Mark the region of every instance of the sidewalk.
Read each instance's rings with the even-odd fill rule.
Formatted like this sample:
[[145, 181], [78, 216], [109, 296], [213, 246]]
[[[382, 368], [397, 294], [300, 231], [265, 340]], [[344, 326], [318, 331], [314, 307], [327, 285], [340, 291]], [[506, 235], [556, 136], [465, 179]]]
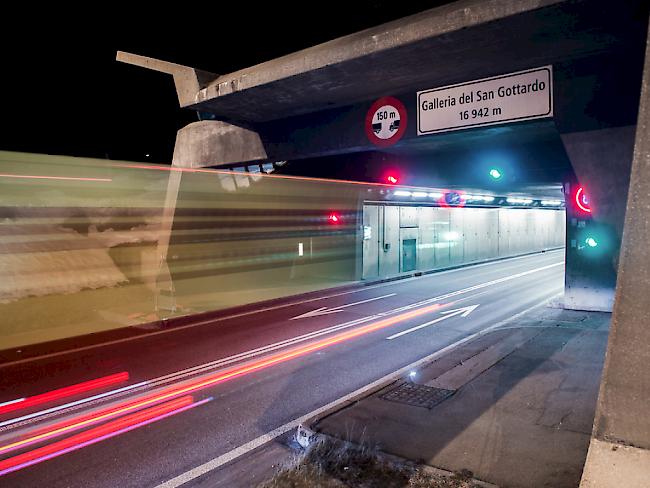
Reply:
[[375, 443], [385, 452], [451, 471], [471, 470], [476, 478], [502, 486], [563, 488], [578, 486], [590, 439], [611, 314], [573, 311], [541, 307], [512, 322], [460, 346], [418, 371], [411, 381], [398, 381], [348, 407], [310, 425], [316, 431], [355, 442]]

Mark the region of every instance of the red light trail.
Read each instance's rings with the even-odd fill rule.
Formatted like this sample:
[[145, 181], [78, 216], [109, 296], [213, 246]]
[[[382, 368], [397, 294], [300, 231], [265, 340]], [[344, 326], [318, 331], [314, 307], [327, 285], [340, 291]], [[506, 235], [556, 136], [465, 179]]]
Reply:
[[157, 406], [124, 417], [119, 419], [83, 432], [46, 446], [0, 461], [0, 476], [41, 462], [81, 448], [115, 436], [169, 416], [203, 404], [211, 400], [210, 398], [197, 402], [193, 402], [193, 398], [188, 395]]
[[68, 433], [117, 417], [127, 413], [133, 412], [156, 403], [155, 399], [147, 398], [143, 400], [124, 402], [113, 407], [97, 411], [91, 414], [85, 415], [61, 422], [33, 432], [27, 437], [21, 440], [0, 446], [0, 455], [9, 452]]
[[57, 176], [35, 175], [27, 175], [5, 174], [0, 174], [0, 177], [12, 178], [31, 179], [63, 180], [68, 181], [74, 181], [97, 182], [112, 182], [112, 178], [103, 178], [81, 177], [67, 177]]
[[312, 352], [391, 326], [397, 323], [429, 313], [452, 304], [434, 304], [389, 318], [384, 319], [353, 330], [337, 334], [329, 338], [291, 349], [286, 352], [271, 355], [264, 359], [259, 360], [222, 372], [217, 373], [181, 386], [169, 388], [141, 401], [151, 403], [164, 401], [178, 396], [192, 393], [230, 380], [251, 373], [300, 357]]
[[72, 436], [62, 440], [10, 458], [0, 461], [0, 475], [17, 470], [103, 440], [164, 417], [198, 405], [209, 400], [193, 403], [190, 394], [216, 385], [308, 354], [391, 326], [403, 321], [427, 314], [452, 304], [434, 304], [388, 318], [299, 347], [233, 368], [224, 372], [219, 372], [180, 386], [167, 388], [158, 393], [134, 402], [126, 402], [118, 406], [58, 424], [29, 438], [0, 447], [0, 452], [6, 452], [54, 437], [120, 415], [129, 411], [150, 405], [166, 402]]
[[4, 405], [0, 406], [0, 414], [1, 414], [57, 400], [95, 389], [101, 388], [129, 380], [129, 376], [128, 372], [121, 372], [115, 374], [73, 385], [58, 389], [45, 393], [5, 403]]

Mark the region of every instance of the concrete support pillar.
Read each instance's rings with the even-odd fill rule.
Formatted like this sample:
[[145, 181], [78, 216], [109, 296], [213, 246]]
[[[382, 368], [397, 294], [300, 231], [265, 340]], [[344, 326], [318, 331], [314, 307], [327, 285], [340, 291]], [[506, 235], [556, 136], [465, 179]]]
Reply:
[[647, 487], [650, 482], [650, 248], [650, 132], [650, 42], [648, 42], [646, 54], [641, 98], [622, 245], [615, 304], [592, 438], [581, 483], [582, 488], [624, 487], [628, 488]]
[[254, 131], [219, 121], [200, 121], [188, 125], [178, 131], [176, 141], [173, 158], [173, 166], [180, 168], [199, 168], [234, 163], [262, 160], [267, 158], [267, 154], [259, 135]]
[[176, 311], [174, 282], [167, 260], [176, 211], [178, 196], [183, 177], [184, 170], [188, 170], [223, 164], [263, 160], [268, 158], [260, 137], [256, 132], [220, 121], [199, 121], [178, 130], [163, 212], [162, 226], [158, 242], [159, 269], [156, 281], [156, 309], [159, 314], [163, 314]]
[[[569, 309], [611, 311], [614, 300], [619, 252], [626, 206], [630, 168], [633, 157], [635, 126], [626, 126], [586, 132], [563, 134], [561, 138], [578, 180], [564, 184], [567, 203], [567, 240], [564, 306]], [[583, 186], [589, 197], [592, 213], [587, 213], [579, 209], [574, 200], [578, 185]], [[598, 244], [594, 249], [584, 242], [590, 236], [596, 237]]]

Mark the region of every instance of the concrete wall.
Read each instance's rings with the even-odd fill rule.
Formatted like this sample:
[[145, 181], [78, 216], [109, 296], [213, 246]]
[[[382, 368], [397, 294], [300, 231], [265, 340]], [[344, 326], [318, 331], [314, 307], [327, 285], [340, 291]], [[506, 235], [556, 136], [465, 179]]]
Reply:
[[417, 270], [436, 269], [539, 251], [563, 246], [565, 237], [565, 218], [563, 210], [540, 209], [478, 208], [454, 208], [371, 205], [364, 205], [364, 226], [369, 227], [363, 246], [363, 279], [370, 279], [397, 274], [405, 270], [400, 266], [401, 240], [417, 238]]
[[650, 281], [650, 190], [650, 40], [648, 40], [639, 114], [622, 243], [618, 280], [611, 329], [591, 442], [581, 484], [582, 488], [647, 487], [650, 479], [650, 376], [647, 371], [650, 360], [650, 338], [648, 292]]

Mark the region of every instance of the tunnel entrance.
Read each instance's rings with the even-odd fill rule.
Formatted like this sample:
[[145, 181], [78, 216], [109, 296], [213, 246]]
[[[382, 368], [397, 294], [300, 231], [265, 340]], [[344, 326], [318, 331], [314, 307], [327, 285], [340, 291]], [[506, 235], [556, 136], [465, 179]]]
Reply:
[[478, 207], [444, 208], [432, 204], [401, 202], [390, 203], [365, 202], [363, 210], [362, 279], [369, 280], [397, 275], [408, 272], [433, 270], [561, 248], [565, 246], [565, 210], [547, 208], [500, 208]]

